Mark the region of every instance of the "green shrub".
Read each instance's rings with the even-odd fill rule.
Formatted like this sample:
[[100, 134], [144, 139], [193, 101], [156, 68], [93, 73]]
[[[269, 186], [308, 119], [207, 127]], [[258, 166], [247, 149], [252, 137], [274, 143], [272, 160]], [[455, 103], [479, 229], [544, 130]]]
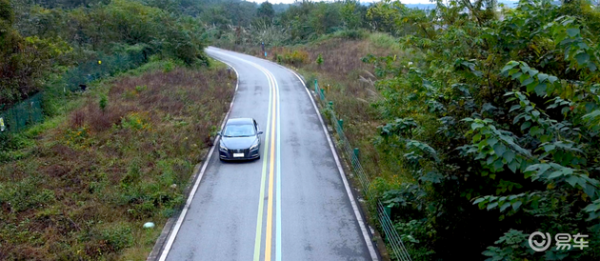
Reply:
[[134, 112], [121, 119], [121, 127], [129, 129], [139, 131], [150, 128], [150, 123], [146, 115], [142, 113], [140, 113]]
[[298, 66], [304, 64], [308, 61], [309, 53], [303, 50], [295, 50], [291, 51], [288, 49], [283, 49], [282, 52], [281, 57], [281, 61], [284, 63], [290, 64], [294, 66]]
[[396, 223], [394, 226], [406, 248], [412, 260], [418, 261], [420, 260], [424, 261], [431, 260], [433, 255], [435, 252], [428, 247], [427, 241], [435, 240], [435, 231], [427, 219], [422, 219], [420, 220], [411, 220], [405, 223], [401, 222]]
[[100, 229], [101, 236], [101, 240], [104, 240], [111, 249], [113, 251], [117, 252], [125, 248], [129, 247], [133, 244], [134, 240], [131, 227], [126, 224], [116, 223], [118, 224], [111, 224]]
[[174, 215], [178, 213], [179, 212], [175, 209], [171, 208], [166, 208], [161, 211], [161, 216], [165, 218], [170, 218], [174, 216]]
[[140, 93], [141, 92], [147, 89], [147, 86], [145, 85], [139, 85], [135, 87], [136, 92]]
[[[100, 109], [103, 113], [104, 113], [108, 104], [108, 99], [106, 95], [105, 94], [101, 94], [99, 103]], [[136, 89], [137, 91], [137, 88]]]
[[137, 184], [142, 176], [142, 171], [140, 165], [140, 161], [142, 161], [138, 158], [136, 158], [131, 160], [128, 169], [127, 174], [122, 177], [121, 182], [121, 186], [126, 188], [127, 187]]
[[388, 34], [382, 33], [374, 33], [369, 35], [369, 39], [371, 43], [380, 48], [383, 48], [393, 50], [397, 50], [400, 48], [399, 41], [398, 39]]
[[32, 140], [21, 134], [11, 133], [0, 133], [0, 151], [6, 152], [15, 150], [19, 150], [24, 148], [29, 147], [34, 145], [34, 142]]
[[323, 55], [319, 54], [316, 60], [316, 62], [319, 68], [320, 68], [321, 64], [322, 66], [323, 60], [322, 56]]
[[30, 177], [15, 183], [0, 183], [0, 205], [7, 202], [11, 212], [19, 212], [30, 209], [39, 208], [52, 203], [55, 201], [54, 192], [50, 190], [38, 187], [43, 183], [38, 177]]
[[334, 34], [335, 37], [339, 37], [345, 39], [356, 40], [360, 40], [366, 38], [368, 34], [366, 31], [357, 29], [348, 29], [344, 30], [338, 31]]

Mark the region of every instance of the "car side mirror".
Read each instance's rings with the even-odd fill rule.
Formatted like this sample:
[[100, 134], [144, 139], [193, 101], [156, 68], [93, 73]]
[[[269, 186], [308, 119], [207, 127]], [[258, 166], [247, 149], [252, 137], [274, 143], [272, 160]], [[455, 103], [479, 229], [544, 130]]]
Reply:
[[261, 131], [260, 129], [258, 132], [258, 135], [262, 135], [263, 133], [262, 129]]
[[217, 136], [221, 136], [221, 132], [217, 132]]

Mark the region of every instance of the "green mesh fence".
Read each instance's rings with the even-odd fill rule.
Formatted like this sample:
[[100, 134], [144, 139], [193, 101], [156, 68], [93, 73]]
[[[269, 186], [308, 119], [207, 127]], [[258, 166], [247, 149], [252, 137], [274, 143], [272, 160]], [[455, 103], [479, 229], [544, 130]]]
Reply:
[[[90, 82], [109, 76], [113, 76], [119, 73], [136, 68], [145, 63], [147, 59], [142, 49], [119, 54], [111, 55], [99, 54], [96, 59], [82, 63], [78, 66], [72, 68], [62, 75], [65, 85], [65, 90], [76, 91], [82, 90], [81, 86], [86, 85]], [[30, 125], [42, 122], [44, 118], [42, 103], [44, 93], [40, 92], [34, 96], [14, 105], [10, 108], [4, 111], [0, 112], [0, 117], [3, 121], [0, 121], [0, 133], [6, 133], [11, 132], [13, 133], [22, 131]], [[2, 122], [4, 125], [4, 131], [2, 131]]]
[[[0, 113], [0, 118], [2, 118], [2, 122], [4, 125], [4, 132], [18, 132], [26, 128], [28, 125], [38, 123], [43, 121], [42, 98], [42, 93], [39, 93], [34, 96], [27, 99], [22, 102], [17, 104], [9, 109]], [[0, 130], [3, 128], [0, 126]]]
[[[342, 154], [341, 156], [348, 160], [353, 172], [358, 179], [361, 186], [361, 191], [366, 198], [370, 198], [370, 182], [361, 164], [357, 154], [357, 150], [353, 149], [343, 130], [343, 121], [336, 116], [333, 102], [327, 100], [324, 89], [319, 88], [318, 82], [315, 78], [314, 86], [314, 90], [323, 111], [325, 117], [329, 119], [337, 134], [341, 148]], [[384, 239], [391, 254], [391, 258], [395, 260], [408, 261], [412, 260], [398, 233], [395, 229], [389, 213], [390, 209], [385, 207], [378, 199], [376, 206], [377, 219], [382, 233], [385, 237]]]
[[138, 67], [147, 61], [146, 57], [142, 51], [135, 51], [122, 54], [108, 55], [101, 54], [95, 59], [81, 64], [67, 71], [63, 76], [66, 83], [66, 89], [73, 91], [81, 90], [80, 85], [86, 85], [90, 82], [102, 78], [115, 75], [122, 72]]

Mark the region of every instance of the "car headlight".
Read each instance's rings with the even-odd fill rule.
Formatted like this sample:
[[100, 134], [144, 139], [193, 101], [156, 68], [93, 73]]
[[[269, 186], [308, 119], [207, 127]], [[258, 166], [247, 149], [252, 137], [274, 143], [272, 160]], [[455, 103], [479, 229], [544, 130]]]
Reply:
[[219, 149], [222, 151], [227, 152], [228, 150], [223, 144], [222, 142], [219, 142]]
[[259, 144], [259, 141], [258, 138], [250, 148], [250, 150], [256, 149], [257, 148]]

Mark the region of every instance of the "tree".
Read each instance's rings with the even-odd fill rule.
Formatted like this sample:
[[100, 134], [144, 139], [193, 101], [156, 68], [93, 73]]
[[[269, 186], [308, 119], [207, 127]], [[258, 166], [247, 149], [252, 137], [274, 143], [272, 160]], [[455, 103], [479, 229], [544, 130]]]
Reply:
[[51, 72], [53, 64], [60, 65], [57, 58], [70, 51], [70, 47], [65, 42], [58, 38], [42, 39], [36, 36], [28, 37], [23, 37], [13, 28], [14, 18], [14, 14], [11, 6], [8, 0], [0, 0], [0, 87], [0, 105], [11, 104], [28, 97], [42, 90], [44, 77]]
[[356, 29], [362, 25], [362, 19], [360, 11], [360, 3], [356, 1], [352, 0], [346, 0], [341, 8], [341, 15], [345, 26], [350, 29]]
[[222, 6], [211, 6], [202, 12], [201, 16], [201, 20], [205, 23], [216, 26], [222, 29], [222, 30], [226, 29], [229, 24], [231, 24], [231, 20], [226, 17], [225, 14], [227, 13]]
[[273, 5], [267, 1], [261, 4], [257, 10], [257, 16], [261, 18], [266, 18], [270, 20], [272, 20], [274, 16], [275, 12], [274, 13]]
[[497, 0], [476, 0], [472, 2], [469, 0], [461, 0], [462, 5], [468, 9], [470, 13], [474, 18], [480, 25], [485, 22], [491, 20], [489, 19], [495, 18], [495, 10], [497, 6]]
[[222, 4], [223, 8], [228, 12], [225, 12], [224, 16], [230, 21], [231, 25], [249, 27], [257, 15], [257, 9], [256, 4], [251, 2], [241, 1], [239, 2], [226, 2]]
[[257, 10], [256, 14], [258, 19], [268, 24], [272, 24], [273, 18], [275, 14], [273, 7], [273, 5], [267, 1], [261, 4]]
[[[14, 20], [14, 15], [10, 2], [7, 0], [0, 0], [0, 26], [4, 27], [2, 29], [7, 28], [13, 24]], [[0, 31], [1, 34], [4, 31]]]
[[342, 21], [340, 11], [340, 4], [329, 4], [322, 2], [318, 2], [320, 3], [316, 3], [314, 10], [310, 13], [308, 17], [308, 21], [316, 37], [317, 36], [334, 32], [337, 28], [342, 25]]
[[399, 2], [392, 3], [388, 0], [384, 2], [379, 2], [371, 6], [367, 11], [366, 15], [367, 19], [370, 23], [372, 28], [378, 31], [391, 33], [392, 34], [396, 34], [396, 22], [400, 16], [400, 14], [407, 8]]
[[[390, 162], [388, 167], [402, 170], [408, 180], [399, 188], [381, 192], [378, 197], [390, 208], [401, 238], [410, 236], [414, 239], [404, 243], [424, 260], [481, 260], [481, 254], [493, 260], [597, 260], [600, 256], [600, 224], [600, 163], [597, 159], [600, 154], [600, 84], [600, 51], [597, 25], [600, 20], [600, 13], [584, 1], [558, 6], [549, 1], [521, 1], [516, 9], [506, 15], [502, 21], [477, 14], [460, 14], [465, 8], [463, 0], [458, 0], [437, 9], [435, 13], [401, 13], [393, 30], [401, 31], [403, 24], [412, 23], [416, 26], [427, 23], [425, 33], [406, 35], [399, 40], [403, 48], [415, 50], [410, 59], [397, 61], [394, 57], [368, 57], [364, 60], [374, 62], [381, 79], [377, 84], [385, 98], [375, 104], [388, 123], [380, 127], [380, 135], [375, 141], [377, 149]], [[527, 245], [527, 235], [538, 230], [551, 233], [589, 234], [590, 249], [558, 252], [534, 253]], [[472, 4], [475, 10], [482, 10], [480, 1]], [[444, 30], [429, 30], [433, 26]]]

